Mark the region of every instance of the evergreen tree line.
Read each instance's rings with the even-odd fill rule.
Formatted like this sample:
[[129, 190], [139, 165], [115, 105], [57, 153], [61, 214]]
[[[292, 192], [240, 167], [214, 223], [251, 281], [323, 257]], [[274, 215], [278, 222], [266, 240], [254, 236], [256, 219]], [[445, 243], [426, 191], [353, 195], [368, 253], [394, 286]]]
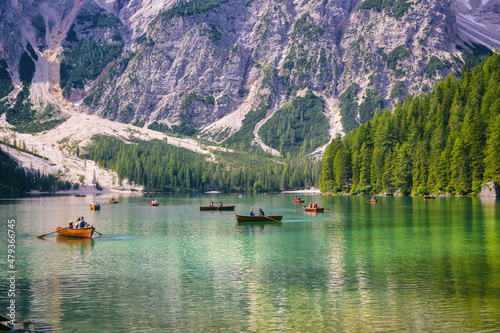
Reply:
[[289, 157], [280, 161], [266, 156], [253, 153], [242, 154], [238, 153], [215, 152], [217, 162], [207, 160], [207, 155], [198, 154], [175, 146], [169, 145], [164, 141], [156, 140], [146, 142], [141, 140], [132, 144], [126, 144], [117, 138], [102, 136], [94, 136], [92, 144], [86, 147], [87, 153], [85, 157], [95, 161], [99, 166], [116, 170], [120, 182], [125, 179], [144, 186], [148, 190], [171, 192], [194, 192], [214, 190], [225, 192], [263, 192], [296, 189], [318, 185], [321, 166], [320, 162], [309, 158], [295, 158]]
[[11, 159], [5, 152], [0, 149], [0, 194], [21, 194], [32, 190], [36, 190], [44, 192], [53, 192], [57, 190], [69, 190], [72, 186], [70, 182], [60, 180], [54, 175], [46, 175], [39, 172], [41, 171], [27, 171], [23, 168], [18, 166], [16, 162]]
[[320, 186], [323, 192], [378, 193], [383, 191], [417, 195], [449, 193], [461, 195], [478, 194], [482, 183], [492, 180], [500, 181], [500, 55], [497, 51], [482, 64], [471, 70], [464, 70], [459, 80], [449, 76], [428, 93], [417, 96], [409, 96], [391, 112], [387, 110], [381, 114], [377, 114], [373, 120], [348, 133], [343, 139], [339, 135], [328, 145], [323, 159]]

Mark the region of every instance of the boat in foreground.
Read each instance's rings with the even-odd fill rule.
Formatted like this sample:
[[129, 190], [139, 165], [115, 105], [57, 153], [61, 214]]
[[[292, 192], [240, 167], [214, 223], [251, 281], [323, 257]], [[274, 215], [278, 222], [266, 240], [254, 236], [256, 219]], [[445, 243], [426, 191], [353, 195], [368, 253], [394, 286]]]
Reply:
[[235, 205], [231, 205], [233, 206], [221, 206], [223, 207], [215, 206], [199, 206], [199, 210], [202, 211], [234, 211], [235, 209]]
[[266, 223], [281, 222], [283, 216], [257, 216], [239, 215], [235, 214], [237, 222], [239, 223], [252, 222], [259, 222]]
[[72, 229], [57, 227], [56, 230], [59, 235], [71, 237], [84, 238], [91, 238], [94, 232], [95, 228], [92, 226], [89, 227]]
[[305, 211], [310, 212], [324, 212], [324, 207], [311, 207], [305, 206], [303, 207]]

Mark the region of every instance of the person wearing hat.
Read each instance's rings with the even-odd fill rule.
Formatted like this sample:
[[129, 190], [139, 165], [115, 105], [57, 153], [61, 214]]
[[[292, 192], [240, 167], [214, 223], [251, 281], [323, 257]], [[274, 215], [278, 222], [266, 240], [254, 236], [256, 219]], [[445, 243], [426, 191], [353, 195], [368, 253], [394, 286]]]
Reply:
[[74, 229], [73, 221], [69, 221], [69, 225], [68, 225], [67, 229]]

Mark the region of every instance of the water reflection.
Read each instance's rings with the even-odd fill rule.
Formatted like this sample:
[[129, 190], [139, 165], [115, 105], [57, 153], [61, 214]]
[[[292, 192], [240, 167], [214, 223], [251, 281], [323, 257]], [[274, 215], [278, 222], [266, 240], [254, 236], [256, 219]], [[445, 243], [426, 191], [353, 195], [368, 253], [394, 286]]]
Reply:
[[[2, 206], [2, 214], [16, 214], [19, 223], [20, 271], [19, 284], [23, 291], [19, 311], [20, 316], [50, 323], [56, 331], [110, 332], [115, 331], [259, 331], [350, 332], [393, 331], [486, 330], [500, 327], [500, 226], [498, 204], [486, 204], [476, 198], [437, 198], [430, 203], [418, 198], [380, 198], [376, 205], [366, 202], [367, 197], [334, 197], [306, 198], [332, 210], [316, 216], [295, 213], [289, 197], [247, 195], [241, 199], [241, 207], [260, 207], [284, 216], [283, 225], [238, 225], [233, 214], [201, 214], [196, 208], [204, 202], [231, 202], [231, 197], [166, 196], [158, 201], [169, 202], [171, 206], [145, 207], [143, 198], [127, 198], [124, 204], [103, 207], [100, 213], [87, 217], [88, 204], [62, 198], [49, 199]], [[83, 215], [104, 234], [92, 240], [50, 236], [43, 242], [35, 238], [68, 217]], [[6, 287], [4, 279], [0, 275], [0, 288]], [[45, 208], [48, 204], [56, 208], [47, 213]], [[5, 295], [0, 295], [2, 305], [6, 300]]]
[[59, 246], [64, 246], [69, 248], [73, 248], [84, 249], [93, 248], [95, 242], [93, 238], [86, 239], [84, 238], [80, 238], [70, 237], [58, 235], [56, 239]]

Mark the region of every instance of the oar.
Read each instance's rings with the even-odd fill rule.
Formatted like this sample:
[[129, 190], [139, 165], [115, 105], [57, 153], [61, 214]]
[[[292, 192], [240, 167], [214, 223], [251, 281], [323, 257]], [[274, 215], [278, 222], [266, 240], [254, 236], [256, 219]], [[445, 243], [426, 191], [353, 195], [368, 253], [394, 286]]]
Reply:
[[95, 232], [100, 235], [102, 236], [102, 233], [101, 233], [94, 229], [94, 233]]
[[266, 217], [268, 219], [273, 220], [271, 221], [282, 222], [280, 221], [279, 221], [268, 216], [263, 216]]
[[43, 235], [41, 235], [36, 238], [42, 238], [46, 236], [57, 232], [57, 230]]

